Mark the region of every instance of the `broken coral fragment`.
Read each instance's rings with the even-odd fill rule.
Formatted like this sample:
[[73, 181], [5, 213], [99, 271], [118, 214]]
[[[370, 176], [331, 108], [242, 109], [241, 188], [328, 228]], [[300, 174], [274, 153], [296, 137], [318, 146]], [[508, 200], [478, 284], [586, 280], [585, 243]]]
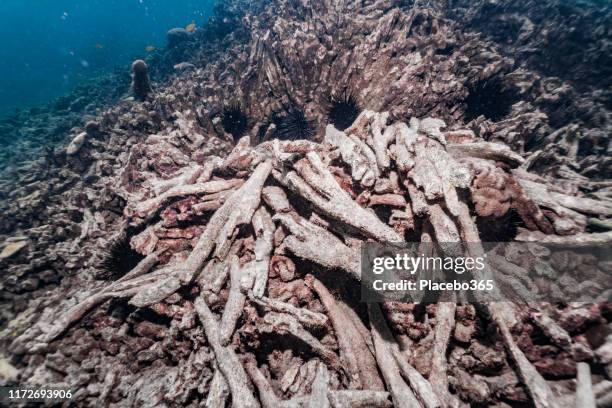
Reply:
[[83, 146], [85, 142], [87, 139], [87, 132], [82, 132], [75, 136], [67, 147], [66, 149], [66, 153], [68, 156], [72, 156], [78, 153]]
[[0, 253], [0, 259], [6, 259], [11, 257], [15, 255], [29, 244], [27, 240], [21, 240], [14, 242], [10, 242], [6, 244]]

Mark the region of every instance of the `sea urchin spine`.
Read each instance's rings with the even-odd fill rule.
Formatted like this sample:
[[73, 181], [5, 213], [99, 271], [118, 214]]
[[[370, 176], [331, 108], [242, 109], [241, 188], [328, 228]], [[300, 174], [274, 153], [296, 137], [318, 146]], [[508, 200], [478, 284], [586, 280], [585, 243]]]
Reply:
[[239, 104], [232, 104], [223, 110], [221, 123], [225, 131], [233, 136], [234, 140], [240, 139], [248, 131], [249, 125], [248, 117]]
[[342, 131], [351, 126], [360, 113], [361, 109], [356, 99], [352, 93], [346, 90], [339, 96], [331, 96], [329, 103], [328, 116], [330, 121], [337, 129]]
[[100, 264], [100, 268], [104, 278], [115, 278], [115, 279], [124, 275], [135, 267], [144, 257], [132, 249], [130, 245], [129, 238], [123, 237], [112, 242], [106, 252]]
[[290, 108], [285, 115], [277, 117], [273, 120], [276, 126], [275, 137], [282, 140], [314, 139], [315, 131], [313, 122], [307, 118], [302, 109], [296, 108]]

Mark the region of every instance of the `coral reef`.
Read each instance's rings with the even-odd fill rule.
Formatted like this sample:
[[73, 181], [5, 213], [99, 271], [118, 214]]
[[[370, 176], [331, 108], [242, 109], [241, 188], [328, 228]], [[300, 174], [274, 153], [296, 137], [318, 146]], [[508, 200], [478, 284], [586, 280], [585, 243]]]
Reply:
[[[131, 90], [127, 74], [112, 97], [101, 98], [94, 105], [78, 93], [61, 108], [50, 108], [26, 121], [23, 113], [1, 124], [23, 134], [19, 141], [22, 153], [7, 163], [0, 176], [0, 302], [0, 363], [6, 384], [72, 388], [77, 406], [284, 406], [349, 407], [574, 406], [578, 404], [606, 406], [612, 398], [609, 288], [599, 289], [601, 302], [592, 304], [368, 303], [359, 302], [359, 246], [365, 242], [480, 242], [502, 230], [507, 241], [606, 244], [612, 241], [608, 136], [610, 128], [605, 46], [609, 11], [588, 0], [580, 11], [555, 1], [427, 2], [381, 0], [300, 2], [236, 0], [221, 5], [211, 23], [144, 62], [159, 81], [153, 94], [116, 101]], [[548, 289], [563, 281], [578, 283], [573, 271], [582, 264], [595, 274], [610, 273], [609, 265], [596, 263], [591, 256], [560, 254], [536, 282], [521, 282], [527, 290]], [[534, 267], [530, 253], [506, 251], [492, 260], [509, 273]], [[583, 39], [567, 34], [579, 24], [595, 27]], [[56, 137], [33, 136], [38, 126], [55, 126]], [[577, 66], [571, 73], [560, 59], [564, 55]], [[26, 164], [21, 160], [26, 154], [39, 159]], [[172, 69], [184, 62], [190, 69]], [[566, 14], [580, 15], [574, 23]]]

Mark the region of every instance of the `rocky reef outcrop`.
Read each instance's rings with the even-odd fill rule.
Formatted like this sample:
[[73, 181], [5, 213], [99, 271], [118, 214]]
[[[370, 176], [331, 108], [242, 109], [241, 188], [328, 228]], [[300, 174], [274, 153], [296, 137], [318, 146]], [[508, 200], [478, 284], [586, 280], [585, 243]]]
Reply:
[[[507, 2], [280, 1], [230, 1], [204, 29], [147, 61], [153, 74], [186, 62], [194, 68], [176, 70], [143, 102], [125, 99], [83, 122], [36, 162], [6, 170], [0, 195], [4, 213], [0, 221], [2, 283], [1, 341], [6, 383], [72, 388], [78, 406], [296, 406], [369, 407], [505, 405], [568, 406], [587, 400], [606, 407], [611, 395], [608, 287], [590, 287], [598, 302], [592, 304], [420, 303], [391, 302], [366, 304], [359, 301], [359, 246], [366, 242], [513, 242], [609, 244], [612, 238], [608, 143], [609, 117], [604, 59], [609, 10], [587, 1], [578, 21], [596, 26], [585, 47], [567, 57], [578, 66], [572, 74], [541, 55], [557, 56], [575, 38], [565, 34], [567, 9], [556, 3]], [[522, 281], [525, 291], [554, 288], [559, 282], [577, 282], [573, 272], [579, 264], [604, 277], [610, 266], [582, 255], [556, 259], [556, 268], [534, 282]], [[509, 271], [534, 268], [531, 254], [505, 253], [495, 258]], [[594, 63], [591, 80], [582, 79]]]
[[147, 63], [142, 60], [137, 60], [132, 63], [131, 74], [132, 72], [132, 83], [131, 87], [134, 95], [138, 100], [142, 101], [146, 100], [149, 95], [153, 92], [149, 76]]

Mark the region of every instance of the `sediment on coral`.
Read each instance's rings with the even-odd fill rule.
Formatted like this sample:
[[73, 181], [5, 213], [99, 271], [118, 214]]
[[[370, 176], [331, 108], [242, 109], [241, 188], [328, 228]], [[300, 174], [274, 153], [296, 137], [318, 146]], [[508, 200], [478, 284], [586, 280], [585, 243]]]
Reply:
[[[589, 81], [587, 87], [527, 53], [547, 29], [562, 40], [564, 18], [536, 19], [531, 10], [556, 10], [554, 1], [522, 9], [505, 0], [489, 6], [487, 2], [300, 2], [228, 1], [208, 27], [146, 61], [153, 77], [163, 78], [145, 101], [126, 99], [77, 122], [62, 123], [56, 140], [35, 163], [20, 163], [2, 175], [0, 192], [1, 290], [0, 326], [1, 364], [14, 374], [8, 383], [73, 389], [77, 406], [169, 405], [186, 406], [461, 406], [512, 405], [550, 407], [592, 401], [604, 406], [612, 394], [608, 303], [515, 305], [385, 303], [367, 306], [359, 301], [359, 245], [364, 242], [564, 242], [610, 243], [612, 212], [606, 138], [610, 109], [595, 96], [606, 81]], [[525, 285], [532, 289], [570, 278], [578, 265], [606, 269], [586, 256], [556, 259], [558, 270]], [[504, 268], [530, 268], [529, 255], [496, 257]], [[602, 15], [589, 5], [580, 20], [602, 26]], [[592, 47], [585, 47], [593, 61], [607, 58]], [[38, 152], [33, 141], [23, 140], [24, 152]], [[28, 123], [44, 123], [52, 115], [45, 112]], [[175, 71], [172, 67], [184, 61], [195, 68]], [[522, 42], [504, 46], [518, 32]], [[129, 93], [129, 76], [120, 93]], [[508, 23], [484, 27], [497, 19]]]

